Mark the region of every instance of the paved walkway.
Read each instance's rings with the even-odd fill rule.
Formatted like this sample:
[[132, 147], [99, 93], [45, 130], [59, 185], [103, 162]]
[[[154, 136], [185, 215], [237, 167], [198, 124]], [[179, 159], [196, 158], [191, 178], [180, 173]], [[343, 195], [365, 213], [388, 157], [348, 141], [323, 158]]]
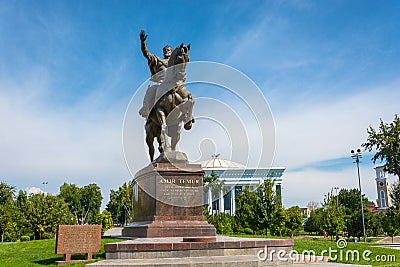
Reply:
[[121, 237], [122, 235], [122, 229], [124, 228], [120, 227], [115, 227], [113, 228], [112, 228], [106, 231], [103, 235], [103, 236], [112, 237]]
[[[390, 237], [385, 237], [385, 238], [376, 242], [376, 243], [385, 244], [392, 244], [392, 238]], [[397, 236], [393, 238], [393, 244], [395, 244], [400, 245], [400, 236]]]
[[377, 244], [381, 244], [383, 248], [387, 248], [400, 250], [400, 236], [397, 236], [393, 238], [393, 243], [391, 237], [387, 237], [383, 239], [376, 242]]

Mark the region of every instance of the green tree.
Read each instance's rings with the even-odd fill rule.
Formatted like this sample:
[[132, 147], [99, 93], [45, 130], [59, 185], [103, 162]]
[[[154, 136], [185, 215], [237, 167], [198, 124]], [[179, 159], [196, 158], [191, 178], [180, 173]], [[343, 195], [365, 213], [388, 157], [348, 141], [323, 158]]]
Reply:
[[4, 205], [4, 204], [13, 202], [14, 201], [15, 187], [8, 184], [4, 182], [0, 182], [0, 204]]
[[285, 226], [292, 239], [294, 235], [298, 233], [298, 232], [301, 228], [303, 222], [300, 208], [298, 206], [294, 206], [285, 210]]
[[81, 200], [82, 198], [82, 193], [79, 187], [74, 184], [68, 184], [64, 182], [64, 184], [60, 187], [60, 191], [59, 196], [60, 197], [66, 202], [68, 206], [70, 211], [75, 215], [76, 221], [79, 224], [84, 224], [86, 212], [82, 206]]
[[393, 207], [390, 207], [387, 211], [384, 218], [383, 219], [382, 226], [383, 224], [383, 229], [386, 233], [386, 234], [392, 238], [392, 244], [393, 242], [393, 237], [400, 233], [400, 215], [397, 209]]
[[86, 218], [84, 221], [90, 224], [95, 224], [96, 222], [96, 216], [101, 213], [100, 212], [101, 204], [103, 198], [102, 196], [100, 187], [96, 184], [91, 184], [81, 187], [82, 197], [81, 201], [82, 205], [84, 211], [85, 209], [87, 214]]
[[366, 227], [367, 235], [368, 236], [376, 236], [380, 235], [384, 233], [383, 228], [382, 222], [385, 215], [384, 212], [381, 212], [375, 215], [376, 214], [372, 214], [372, 212], [368, 212], [370, 218], [368, 218], [368, 223]]
[[367, 141], [361, 145], [368, 151], [377, 150], [377, 151], [371, 160], [375, 163], [377, 160], [386, 161], [384, 170], [391, 174], [397, 175], [397, 176], [400, 181], [400, 119], [396, 113], [393, 122], [389, 123], [384, 123], [381, 118], [379, 127], [376, 131], [371, 125], [367, 130], [368, 136]]
[[53, 238], [56, 232], [57, 226], [61, 224], [73, 224], [76, 222], [74, 216], [70, 211], [67, 204], [60, 197], [48, 195], [46, 196], [43, 194], [32, 194], [29, 198], [30, 207], [29, 210], [28, 220], [30, 224], [30, 228], [34, 231], [35, 239], [49, 238]]
[[276, 205], [275, 208], [272, 218], [271, 227], [271, 234], [274, 235], [278, 236], [283, 236], [285, 232], [285, 211], [281, 205]]
[[17, 223], [18, 227], [17, 234], [19, 239], [22, 236], [26, 236], [33, 237], [35, 232], [31, 229], [29, 219], [29, 215], [31, 212], [32, 207], [30, 204], [26, 191], [20, 190], [16, 200], [16, 205], [17, 209], [19, 212], [15, 219]]
[[102, 234], [109, 229], [112, 228], [113, 224], [112, 214], [108, 210], [104, 210], [104, 211], [96, 216], [96, 223], [102, 226]]
[[[256, 191], [257, 197], [255, 212], [256, 217], [260, 228], [265, 231], [265, 235], [267, 235], [268, 231], [272, 224], [273, 216], [277, 203], [277, 199], [276, 194], [273, 188], [275, 183], [273, 179], [265, 179], [263, 183], [258, 187]], [[279, 204], [280, 207], [280, 201]]]
[[[360, 191], [357, 189], [341, 189], [338, 195], [339, 205], [343, 207], [345, 222], [346, 229], [349, 235], [359, 237], [363, 236], [362, 215], [360, 199]], [[364, 212], [365, 224], [368, 231], [368, 225], [372, 226], [374, 218], [373, 217], [374, 215], [366, 208], [366, 204], [371, 202], [363, 195], [362, 198]]]
[[390, 195], [392, 202], [393, 206], [398, 210], [400, 210], [400, 184], [398, 181], [391, 186], [391, 190]]
[[115, 223], [119, 224], [123, 224], [127, 222], [132, 222], [133, 220], [133, 184], [131, 180], [128, 184], [125, 181], [123, 184], [118, 190], [110, 190], [110, 199], [107, 204], [106, 209], [112, 214], [112, 218]]
[[331, 238], [331, 239], [336, 235], [343, 229], [344, 225], [344, 218], [343, 207], [337, 203], [336, 196], [334, 196], [331, 191], [325, 197], [323, 205], [323, 217], [322, 224], [323, 228]]
[[322, 229], [323, 221], [323, 208], [318, 208], [313, 211], [312, 210], [310, 216], [305, 223], [304, 228], [305, 231], [308, 232], [313, 233], [311, 232], [320, 233], [324, 230]]
[[[339, 202], [339, 205], [343, 206], [345, 214], [350, 214], [352, 210], [353, 211], [359, 209], [361, 209], [360, 200], [360, 192], [358, 189], [352, 188], [354, 189], [341, 189], [337, 197]], [[366, 204], [371, 203], [365, 196], [366, 195], [362, 195], [362, 199], [364, 207], [365, 208], [366, 208]]]
[[250, 190], [249, 187], [245, 187], [245, 189], [236, 196], [236, 211], [234, 216], [235, 220], [236, 228], [238, 232], [243, 232], [244, 229], [249, 228], [253, 230], [253, 231], [257, 229], [257, 222], [255, 214], [255, 208], [257, 201], [257, 196], [255, 192]]
[[400, 183], [398, 182], [393, 184], [391, 188], [390, 197], [391, 197], [393, 206], [389, 208], [385, 214], [384, 218], [382, 220], [382, 224], [384, 232], [389, 236], [392, 237], [392, 244], [393, 242], [393, 237], [399, 234], [400, 234]]
[[74, 184], [70, 184], [64, 183], [60, 188], [59, 196], [67, 203], [70, 210], [75, 216], [77, 224], [82, 224], [89, 223], [91, 224], [96, 223], [96, 217], [100, 212], [102, 197], [100, 188], [95, 184], [90, 184], [80, 188]]
[[15, 214], [16, 209], [15, 208], [14, 196], [15, 192], [15, 187], [7, 184], [4, 182], [0, 182], [0, 220], [1, 242], [5, 240], [12, 240], [15, 235], [15, 224], [14, 220]]

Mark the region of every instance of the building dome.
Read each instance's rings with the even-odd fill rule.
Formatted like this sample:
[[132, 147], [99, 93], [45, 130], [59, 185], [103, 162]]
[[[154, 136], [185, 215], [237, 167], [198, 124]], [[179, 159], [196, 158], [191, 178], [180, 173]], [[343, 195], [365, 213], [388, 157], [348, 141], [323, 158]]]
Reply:
[[244, 169], [247, 167], [243, 165], [242, 164], [227, 160], [221, 159], [219, 158], [219, 154], [215, 154], [217, 155], [212, 155], [212, 159], [200, 162], [199, 161], [199, 165], [200, 163], [203, 169]]

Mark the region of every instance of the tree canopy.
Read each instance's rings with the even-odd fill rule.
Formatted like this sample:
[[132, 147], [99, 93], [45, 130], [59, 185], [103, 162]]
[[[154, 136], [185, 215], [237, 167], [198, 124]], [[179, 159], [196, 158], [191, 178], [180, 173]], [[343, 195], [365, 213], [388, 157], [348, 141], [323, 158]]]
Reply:
[[367, 141], [361, 145], [368, 151], [377, 150], [377, 151], [371, 160], [375, 163], [378, 160], [386, 162], [384, 170], [391, 174], [397, 175], [400, 181], [400, 117], [396, 114], [393, 122], [387, 123], [383, 122], [381, 118], [380, 122], [379, 127], [376, 131], [371, 125], [367, 130], [368, 136]]
[[123, 224], [127, 222], [133, 222], [133, 185], [132, 181], [127, 182], [129, 183], [124, 182], [122, 186], [117, 190], [110, 190], [110, 199], [107, 204], [106, 209], [111, 213], [114, 223], [119, 224]]
[[4, 183], [0, 183], [0, 225], [1, 241], [16, 241], [23, 238], [28, 239], [54, 238], [58, 224], [72, 224], [76, 223], [75, 219], [64, 200], [58, 196], [47, 195], [43, 194], [30, 194], [29, 197], [25, 191], [21, 190], [16, 198], [15, 195], [15, 187]]
[[96, 223], [96, 217], [100, 212], [101, 203], [102, 199], [101, 191], [98, 185], [92, 184], [87, 185], [80, 188], [74, 184], [70, 184], [64, 183], [60, 188], [59, 196], [68, 204], [69, 210], [76, 216], [76, 220], [79, 224], [92, 223]]
[[336, 235], [343, 229], [344, 225], [344, 215], [343, 208], [340, 204], [339, 206], [337, 201], [336, 196], [334, 196], [332, 192], [329, 192], [325, 197], [323, 205], [323, 211], [322, 224], [324, 229], [327, 233], [328, 235], [332, 237]]

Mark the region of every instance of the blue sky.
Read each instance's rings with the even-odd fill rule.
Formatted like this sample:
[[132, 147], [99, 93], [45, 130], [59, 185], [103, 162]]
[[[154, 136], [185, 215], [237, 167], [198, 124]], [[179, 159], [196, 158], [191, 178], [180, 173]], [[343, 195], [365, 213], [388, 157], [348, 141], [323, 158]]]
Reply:
[[[108, 198], [109, 188], [116, 188], [129, 178], [122, 151], [122, 125], [125, 111], [136, 90], [149, 76], [146, 61], [141, 54], [138, 33], [144, 28], [149, 35], [147, 42], [150, 52], [160, 55], [165, 44], [176, 46], [182, 42], [191, 44], [191, 61], [213, 61], [229, 65], [244, 73], [258, 85], [270, 105], [276, 126], [276, 153], [273, 165], [288, 167], [284, 179], [284, 204], [305, 206], [311, 200], [322, 200], [324, 194], [333, 187], [353, 187], [357, 185], [355, 167], [349, 155], [349, 150], [359, 147], [366, 137], [366, 128], [370, 125], [376, 126], [381, 118], [388, 122], [399, 112], [400, 84], [400, 3], [396, 1], [251, 1], [232, 3], [234, 1], [162, 1], [158, 3], [133, 1], [6, 1], [0, 1], [0, 117], [2, 128], [0, 132], [0, 179], [23, 189], [42, 186], [42, 181], [48, 181], [47, 190], [55, 195], [63, 181], [84, 185], [96, 181], [102, 188], [104, 197]], [[365, 158], [362, 166], [363, 186], [369, 199], [375, 200], [373, 164]], [[220, 99], [219, 91], [210, 90], [208, 97]]]

